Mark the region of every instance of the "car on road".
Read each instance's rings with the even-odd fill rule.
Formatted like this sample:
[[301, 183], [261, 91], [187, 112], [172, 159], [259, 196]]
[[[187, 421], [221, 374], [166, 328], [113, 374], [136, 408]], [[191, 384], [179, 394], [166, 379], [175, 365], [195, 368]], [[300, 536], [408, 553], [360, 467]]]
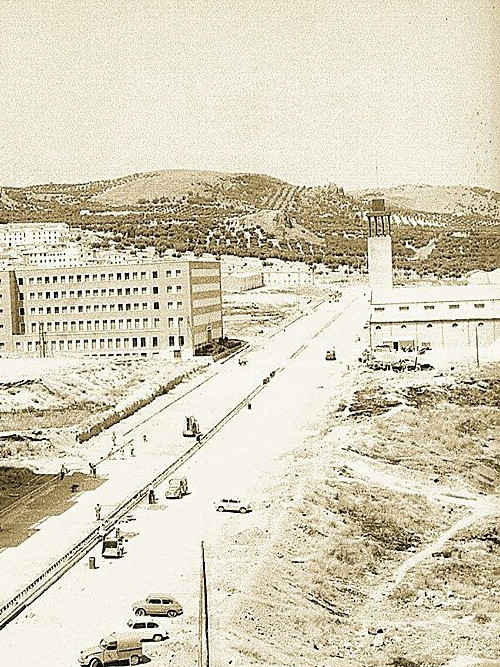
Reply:
[[169, 594], [150, 594], [145, 599], [133, 603], [132, 608], [136, 616], [142, 616], [146, 615], [155, 616], [162, 616], [175, 617], [182, 614], [183, 612], [182, 606]]
[[125, 551], [122, 538], [110, 537], [106, 536], [103, 540], [102, 549], [102, 556], [105, 558], [119, 558], [124, 555]]
[[125, 662], [130, 665], [137, 665], [142, 661], [143, 655], [141, 641], [131, 633], [113, 633], [103, 638], [98, 645], [81, 651], [79, 658], [79, 663], [84, 667], [103, 667]]
[[141, 641], [162, 641], [169, 638], [169, 634], [165, 627], [161, 625], [156, 621], [149, 618], [141, 617], [130, 619], [127, 623], [127, 632], [133, 635]]
[[250, 503], [236, 498], [224, 498], [215, 503], [217, 511], [222, 512], [226, 511], [242, 513], [242, 514], [250, 512], [252, 509]]

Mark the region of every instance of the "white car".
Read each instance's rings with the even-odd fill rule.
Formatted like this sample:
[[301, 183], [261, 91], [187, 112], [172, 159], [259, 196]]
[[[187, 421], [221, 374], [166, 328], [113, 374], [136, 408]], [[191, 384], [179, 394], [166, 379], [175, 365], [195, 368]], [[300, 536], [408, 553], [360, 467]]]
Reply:
[[127, 623], [127, 632], [137, 637], [141, 641], [162, 641], [168, 639], [169, 635], [165, 627], [156, 621], [151, 619], [141, 618], [137, 618], [135, 619], [130, 619]]
[[227, 511], [231, 512], [246, 513], [250, 512], [252, 508], [251, 507], [250, 503], [241, 500], [236, 498], [224, 498], [215, 503], [216, 510], [222, 512]]

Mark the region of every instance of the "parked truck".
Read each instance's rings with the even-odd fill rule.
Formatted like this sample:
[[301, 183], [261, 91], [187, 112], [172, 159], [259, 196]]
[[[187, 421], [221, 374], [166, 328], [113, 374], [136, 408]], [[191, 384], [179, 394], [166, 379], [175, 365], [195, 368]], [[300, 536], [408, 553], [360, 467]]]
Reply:
[[138, 665], [143, 659], [142, 642], [132, 633], [112, 633], [101, 640], [99, 644], [81, 651], [79, 658], [79, 662], [82, 667], [106, 667], [106, 666], [124, 662], [130, 665]]

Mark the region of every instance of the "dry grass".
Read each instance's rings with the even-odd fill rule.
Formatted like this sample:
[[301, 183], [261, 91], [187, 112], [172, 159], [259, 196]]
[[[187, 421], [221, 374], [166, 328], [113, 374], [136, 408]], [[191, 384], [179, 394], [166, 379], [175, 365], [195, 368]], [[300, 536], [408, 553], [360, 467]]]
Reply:
[[500, 532], [498, 528], [498, 520], [494, 518], [461, 532], [433, 557], [420, 565], [411, 578], [411, 585], [415, 591], [431, 590], [437, 595], [445, 598], [450, 607], [460, 608], [466, 600], [470, 614], [477, 614], [477, 622], [487, 622], [486, 615], [492, 614], [500, 621], [500, 609], [498, 603], [500, 592]]
[[[493, 391], [473, 388], [465, 405], [451, 399], [460, 395], [444, 391], [440, 400], [423, 401], [409, 408], [405, 384], [417, 383], [419, 377], [385, 375], [374, 385], [366, 374], [368, 388], [367, 403], [376, 399], [378, 416], [340, 417], [339, 412], [329, 415], [333, 424], [342, 425], [334, 434], [322, 424], [318, 440], [311, 439], [294, 459], [291, 470], [272, 495], [269, 510], [282, 515], [252, 585], [239, 592], [239, 603], [231, 620], [234, 635], [240, 631], [245, 640], [225, 635], [234, 664], [315, 667], [332, 664], [341, 667], [437, 667], [461, 654], [493, 659], [500, 657], [498, 598], [500, 591], [499, 529], [493, 520], [458, 533], [443, 549], [409, 570], [399, 586], [381, 599], [371, 595], [391, 582], [398, 567], [442, 534], [467, 510], [408, 493], [413, 478], [418, 477], [420, 494], [427, 488], [439, 490], [441, 482], [468, 485], [471, 491], [490, 490], [495, 481], [498, 447], [495, 437], [500, 421]], [[357, 480], [348, 462], [352, 452], [339, 451], [332, 443], [340, 442], [367, 455], [363, 464], [386, 475], [380, 484]], [[401, 480], [405, 494], [381, 486], [383, 480]], [[382, 645], [375, 645], [372, 625], [383, 630]], [[297, 479], [308, 480], [297, 496], [293, 489]], [[255, 559], [265, 540], [254, 543]], [[364, 390], [360, 381], [356, 400]], [[403, 408], [391, 410], [399, 402]]]

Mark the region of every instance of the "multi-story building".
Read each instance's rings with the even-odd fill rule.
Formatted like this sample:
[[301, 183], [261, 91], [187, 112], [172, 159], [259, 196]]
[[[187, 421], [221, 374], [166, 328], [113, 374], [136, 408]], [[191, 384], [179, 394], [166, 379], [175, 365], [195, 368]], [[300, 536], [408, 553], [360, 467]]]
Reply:
[[13, 247], [28, 245], [37, 245], [46, 243], [55, 244], [59, 243], [63, 237], [67, 235], [69, 231], [69, 226], [65, 223], [6, 223], [0, 225], [0, 246]]
[[277, 261], [273, 261], [271, 267], [265, 265], [263, 271], [263, 282], [266, 287], [275, 287], [279, 289], [284, 289], [297, 290], [302, 286], [314, 284], [314, 272], [312, 268], [302, 263], [292, 263]]
[[38, 266], [42, 266], [46, 265], [55, 267], [80, 266], [96, 263], [95, 255], [97, 255], [93, 249], [78, 243], [67, 243], [58, 245], [50, 244], [26, 247], [11, 251], [16, 254], [12, 258], [11, 264], [24, 264]]
[[220, 264], [214, 261], [180, 259], [123, 265], [105, 264], [82, 267], [49, 267], [0, 269], [0, 354], [31, 356], [106, 356], [155, 355], [170, 359], [190, 358], [199, 345], [223, 335], [222, 320]]

